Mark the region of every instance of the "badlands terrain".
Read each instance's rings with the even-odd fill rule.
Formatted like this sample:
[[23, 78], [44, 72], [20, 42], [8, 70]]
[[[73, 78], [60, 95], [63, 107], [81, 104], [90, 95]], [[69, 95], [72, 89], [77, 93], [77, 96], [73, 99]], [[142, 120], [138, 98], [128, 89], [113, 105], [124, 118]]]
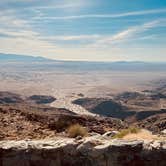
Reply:
[[[1, 55], [0, 68], [0, 166], [25, 165], [31, 166], [41, 162], [41, 165], [70, 165], [88, 165], [102, 166], [111, 165], [152, 165], [165, 165], [166, 147], [166, 70], [165, 64], [152, 64], [141, 62], [116, 62], [112, 63], [100, 62], [75, 62], [53, 61], [37, 57], [27, 57], [26, 62], [18, 56], [6, 55]], [[81, 130], [86, 132], [74, 136], [69, 132], [69, 128], [77, 124]]]

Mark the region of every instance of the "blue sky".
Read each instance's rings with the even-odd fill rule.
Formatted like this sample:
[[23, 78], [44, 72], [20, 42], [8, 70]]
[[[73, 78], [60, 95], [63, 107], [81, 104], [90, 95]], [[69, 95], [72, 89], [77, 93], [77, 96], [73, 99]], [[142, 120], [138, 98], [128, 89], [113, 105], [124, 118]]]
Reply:
[[78, 60], [101, 61], [117, 61], [121, 60], [130, 61], [166, 61], [166, 0], [71, 0], [7, 0], [0, 0], [0, 52], [3, 53], [22, 54], [27, 55], [43, 56], [49, 58], [67, 60]]

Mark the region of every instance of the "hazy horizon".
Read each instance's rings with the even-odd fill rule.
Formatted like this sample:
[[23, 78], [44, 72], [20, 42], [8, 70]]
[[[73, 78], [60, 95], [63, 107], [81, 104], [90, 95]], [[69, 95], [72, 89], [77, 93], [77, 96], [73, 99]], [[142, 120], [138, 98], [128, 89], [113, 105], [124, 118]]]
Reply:
[[[141, 61], [131, 60], [120, 60], [110, 61], [106, 60], [108, 61], [104, 60], [106, 61], [102, 60], [68, 60], [54, 59], [45, 57], [38, 55], [27, 55], [23, 54], [25, 55], [19, 54], [10, 54], [10, 53], [8, 54], [0, 53], [0, 59], [3, 60], [1, 59], [2, 57], [1, 58], [2, 54], [4, 59], [5, 58], [9, 60], [11, 59], [12, 61], [11, 57], [13, 56], [15, 59], [15, 56], [22, 59], [27, 58], [37, 59], [36, 60], [39, 58], [45, 60], [55, 61], [70, 62], [90, 62], [94, 63], [92, 62], [101, 63], [99, 62], [104, 63], [146, 63], [161, 64], [165, 64], [166, 62], [166, 61], [143, 61], [139, 60]], [[5, 57], [3, 56], [7, 56]], [[8, 56], [8, 59], [7, 57]]]

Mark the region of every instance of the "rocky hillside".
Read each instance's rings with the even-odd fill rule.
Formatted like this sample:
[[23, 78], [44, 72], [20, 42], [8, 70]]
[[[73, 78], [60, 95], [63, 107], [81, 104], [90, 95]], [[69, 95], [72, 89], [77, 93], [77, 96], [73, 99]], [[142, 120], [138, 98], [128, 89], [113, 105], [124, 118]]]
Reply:
[[[124, 166], [128, 165], [135, 166], [148, 166], [153, 164], [155, 166], [165, 166], [166, 144], [164, 130], [166, 126], [166, 116], [165, 109], [155, 110], [147, 110], [151, 107], [146, 107], [146, 109], [141, 110], [142, 106], [138, 107], [134, 104], [133, 100], [141, 101], [146, 95], [131, 94], [122, 94], [113, 99], [97, 98], [83, 98], [75, 100], [73, 103], [78, 104], [90, 111], [97, 114], [101, 114], [103, 116], [97, 116], [79, 115], [66, 109], [51, 107], [47, 104], [57, 100], [50, 96], [44, 96], [36, 95], [28, 97], [18, 95], [13, 93], [5, 92], [0, 92], [0, 166], [11, 166], [15, 165], [28, 166], [51, 166], [53, 165], [60, 166]], [[87, 135], [81, 136], [79, 135], [74, 138], [70, 138], [68, 131], [69, 128], [75, 124], [79, 124], [82, 128], [87, 130]], [[162, 98], [154, 95], [146, 98], [148, 100], [153, 100], [158, 101]], [[135, 128], [129, 128], [130, 124]], [[149, 131], [144, 132], [144, 129], [148, 129]], [[150, 131], [153, 131], [156, 135], [152, 134]], [[77, 128], [74, 132], [78, 132]]]
[[[88, 132], [92, 132], [103, 133], [109, 130], [118, 130], [127, 127], [128, 125], [120, 120], [109, 117], [98, 117], [84, 116], [78, 115], [66, 109], [54, 108], [47, 105], [41, 104], [37, 104], [29, 101], [29, 97], [27, 101], [27, 99], [23, 99], [19, 96], [17, 96], [18, 101], [13, 102], [13, 94], [6, 94], [12, 100], [6, 100], [6, 96], [1, 96], [1, 100], [3, 100], [3, 104], [0, 104], [0, 140], [6, 140], [36, 139], [51, 138], [57, 136], [58, 134], [66, 131], [67, 128], [73, 124], [79, 124], [87, 128]], [[65, 133], [62, 135], [67, 136]]]
[[79, 105], [83, 107], [89, 111], [96, 114], [107, 117], [112, 117], [117, 118], [123, 120], [130, 125], [137, 125], [138, 127], [145, 128], [155, 133], [158, 133], [165, 129], [166, 129], [166, 110], [165, 83], [163, 86], [163, 81], [160, 86], [158, 87], [161, 87], [150, 91], [136, 92], [125, 92], [115, 95], [110, 98], [80, 98], [72, 102], [75, 104]]
[[93, 113], [98, 114], [104, 116], [117, 118], [121, 119], [125, 119], [125, 118], [134, 114], [134, 112], [130, 111], [128, 111], [128, 108], [124, 106], [119, 102], [117, 102], [111, 99], [99, 98], [81, 98], [74, 101], [72, 102], [75, 104], [77, 104], [83, 107]]
[[157, 114], [149, 117], [141, 121], [136, 122], [136, 124], [142, 128], [145, 128], [155, 133], [160, 133], [158, 132], [162, 131], [166, 129], [166, 113], [162, 114]]
[[[57, 136], [63, 132], [63, 136], [67, 136], [65, 132], [67, 128], [73, 124], [79, 124], [87, 128], [88, 132], [94, 132], [102, 134], [108, 131], [117, 130], [121, 129], [126, 128], [130, 125], [135, 125], [139, 127], [147, 129], [155, 133], [159, 133], [165, 129], [166, 117], [166, 109], [156, 110], [145, 110], [147, 109], [140, 110], [136, 105], [132, 106], [126, 102], [130, 102], [135, 98], [138, 100], [143, 100], [144, 95], [139, 95], [138, 93], [132, 94], [127, 93], [119, 95], [115, 98], [118, 100], [113, 99], [97, 98], [81, 98], [73, 101], [74, 104], [78, 104], [91, 112], [98, 114], [103, 116], [97, 116], [79, 115], [74, 113], [69, 110], [51, 107], [47, 104], [57, 100], [53, 97], [49, 96], [36, 95], [28, 97], [24, 97], [17, 94], [6, 92], [0, 92], [0, 138], [1, 140], [10, 139], [10, 140], [14, 139], [18, 140], [27, 138], [32, 139], [48, 138]], [[133, 111], [134, 106], [135, 108]]]

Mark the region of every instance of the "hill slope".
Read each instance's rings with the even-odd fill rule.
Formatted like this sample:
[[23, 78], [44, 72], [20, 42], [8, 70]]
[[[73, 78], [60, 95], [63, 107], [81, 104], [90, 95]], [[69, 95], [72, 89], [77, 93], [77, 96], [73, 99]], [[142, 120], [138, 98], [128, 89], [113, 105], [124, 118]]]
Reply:
[[52, 61], [52, 60], [42, 57], [31, 56], [21, 55], [10, 54], [6, 54], [0, 53], [0, 62], [29, 62], [40, 61], [38, 62], [43, 61]]

